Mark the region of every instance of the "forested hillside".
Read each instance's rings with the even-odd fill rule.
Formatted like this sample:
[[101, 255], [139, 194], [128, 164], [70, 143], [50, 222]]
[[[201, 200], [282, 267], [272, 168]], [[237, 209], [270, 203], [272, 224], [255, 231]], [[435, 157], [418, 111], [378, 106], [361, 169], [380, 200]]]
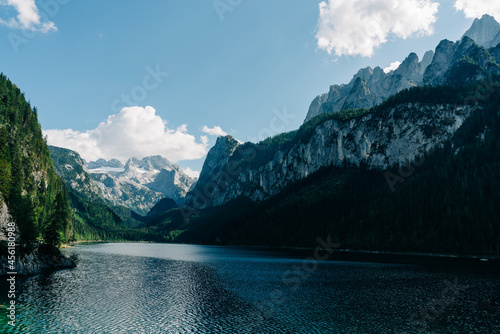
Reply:
[[11, 217], [18, 227], [20, 243], [29, 249], [36, 240], [42, 239], [48, 244], [56, 246], [71, 238], [72, 223], [65, 186], [58, 178], [53, 167], [49, 151], [38, 122], [36, 108], [32, 108], [25, 98], [21, 90], [4, 76], [0, 73], [0, 201], [6, 204]]

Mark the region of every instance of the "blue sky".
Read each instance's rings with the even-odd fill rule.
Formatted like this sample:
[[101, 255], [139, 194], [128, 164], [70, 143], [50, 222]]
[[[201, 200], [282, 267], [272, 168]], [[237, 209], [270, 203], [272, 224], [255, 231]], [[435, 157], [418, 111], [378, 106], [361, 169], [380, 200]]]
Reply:
[[[151, 1], [3, 0], [0, 4], [0, 70], [19, 86], [38, 111], [40, 123], [49, 136], [49, 143], [76, 149], [88, 160], [116, 157], [123, 160], [132, 155], [161, 154], [181, 165], [199, 171], [206, 153], [220, 134], [228, 133], [243, 141], [263, 139], [278, 132], [294, 130], [300, 126], [314, 97], [327, 91], [330, 85], [348, 82], [360, 67], [388, 67], [392, 62], [401, 61], [412, 51], [421, 57], [425, 51], [432, 49], [443, 39], [458, 40], [472, 23], [474, 17], [487, 13], [500, 16], [500, 6], [485, 0], [408, 0], [404, 1], [388, 0], [326, 0], [320, 13], [320, 1], [261, 0]], [[349, 24], [342, 26], [341, 22], [346, 16], [367, 32], [363, 42], [350, 41], [354, 36]], [[359, 7], [367, 12], [359, 18]]]

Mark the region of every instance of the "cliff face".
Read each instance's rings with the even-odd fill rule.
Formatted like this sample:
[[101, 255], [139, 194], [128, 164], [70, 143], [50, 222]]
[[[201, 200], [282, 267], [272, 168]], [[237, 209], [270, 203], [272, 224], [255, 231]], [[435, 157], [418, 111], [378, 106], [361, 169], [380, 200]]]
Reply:
[[47, 252], [45, 247], [39, 246], [29, 253], [23, 253], [16, 257], [16, 260], [14, 266], [14, 270], [11, 269], [6, 256], [0, 257], [0, 276], [5, 276], [10, 272], [15, 272], [19, 275], [35, 275], [56, 270], [76, 268], [76, 263], [71, 259], [66, 257], [58, 251]]
[[297, 141], [275, 152], [266, 160], [258, 165], [235, 163], [237, 155], [244, 156], [250, 162], [261, 153], [256, 149], [249, 148], [245, 145], [230, 145], [235, 141], [230, 137], [220, 138], [207, 157], [200, 179], [193, 192], [188, 194], [186, 203], [196, 209], [220, 205], [242, 196], [258, 201], [264, 200], [278, 193], [291, 184], [317, 171], [322, 167], [365, 164], [368, 168], [384, 170], [394, 165], [403, 165], [417, 159], [437, 146], [441, 146], [450, 139], [476, 107], [449, 105], [430, 105], [407, 103], [375, 113], [369, 113], [357, 118], [345, 121], [332, 119], [319, 124], [314, 130], [311, 137], [305, 142]]

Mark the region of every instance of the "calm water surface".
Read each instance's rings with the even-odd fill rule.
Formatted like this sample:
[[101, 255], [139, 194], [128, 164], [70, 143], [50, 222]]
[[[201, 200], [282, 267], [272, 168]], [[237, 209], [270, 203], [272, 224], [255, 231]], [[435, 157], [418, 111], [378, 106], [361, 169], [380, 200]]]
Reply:
[[[0, 332], [11, 333], [486, 333], [500, 333], [500, 274], [463, 269], [449, 269], [408, 265], [399, 265], [353, 262], [326, 262], [312, 263], [286, 253], [242, 248], [186, 245], [117, 243], [78, 246], [65, 251], [70, 254], [78, 254], [80, 261], [77, 268], [18, 280], [17, 325], [14, 329], [6, 324], [5, 305], [1, 309]], [[3, 278], [0, 284], [1, 291], [7, 291]], [[7, 298], [4, 292], [0, 300], [4, 304]]]

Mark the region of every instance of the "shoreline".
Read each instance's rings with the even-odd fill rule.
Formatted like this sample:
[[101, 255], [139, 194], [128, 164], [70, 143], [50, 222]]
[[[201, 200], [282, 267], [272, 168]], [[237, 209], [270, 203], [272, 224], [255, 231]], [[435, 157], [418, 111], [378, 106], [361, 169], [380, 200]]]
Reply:
[[[409, 252], [372, 251], [344, 249], [334, 249], [324, 261], [363, 262], [431, 266], [467, 267], [492, 268], [500, 271], [500, 256], [486, 255], [462, 255], [431, 253]], [[75, 245], [109, 243], [149, 243], [156, 244], [189, 245], [206, 246], [249, 249], [267, 251], [279, 253], [285, 253], [289, 256], [306, 259], [313, 258], [314, 254], [315, 248], [282, 246], [242, 245], [222, 245], [206, 244], [184, 243], [173, 243], [142, 241], [110, 241], [97, 240], [93, 241], [79, 241], [70, 243], [66, 248], [71, 248]]]

